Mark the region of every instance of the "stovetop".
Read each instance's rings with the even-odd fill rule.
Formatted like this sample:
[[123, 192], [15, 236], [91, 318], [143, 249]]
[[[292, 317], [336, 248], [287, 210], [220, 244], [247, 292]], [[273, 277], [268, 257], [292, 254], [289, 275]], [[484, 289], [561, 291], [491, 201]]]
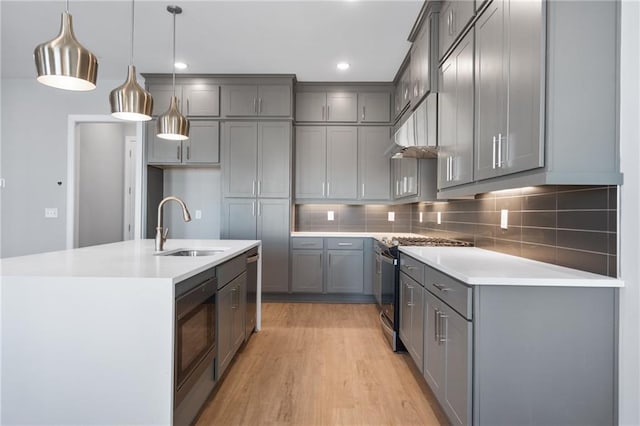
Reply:
[[468, 247], [474, 246], [469, 242], [439, 237], [399, 237], [393, 236], [386, 238], [382, 238], [381, 242], [388, 247], [399, 246], [425, 246]]

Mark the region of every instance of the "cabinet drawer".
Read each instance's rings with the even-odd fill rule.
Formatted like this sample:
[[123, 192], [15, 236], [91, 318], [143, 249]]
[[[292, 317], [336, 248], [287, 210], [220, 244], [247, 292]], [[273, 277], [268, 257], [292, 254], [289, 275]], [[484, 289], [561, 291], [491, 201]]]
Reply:
[[401, 253], [400, 258], [400, 270], [411, 277], [420, 284], [424, 286], [424, 275], [425, 265], [419, 261]]
[[358, 238], [328, 238], [327, 243], [328, 249], [339, 250], [363, 250], [363, 240]]
[[292, 240], [292, 249], [323, 249], [324, 245], [323, 244], [323, 239], [321, 238], [293, 237]]
[[221, 265], [216, 268], [216, 273], [218, 280], [218, 289], [220, 289], [226, 285], [239, 275], [246, 270], [246, 258], [243, 254], [228, 261]]
[[429, 266], [425, 266], [425, 278], [424, 285], [429, 291], [445, 302], [464, 317], [468, 319], [472, 319], [472, 288]]

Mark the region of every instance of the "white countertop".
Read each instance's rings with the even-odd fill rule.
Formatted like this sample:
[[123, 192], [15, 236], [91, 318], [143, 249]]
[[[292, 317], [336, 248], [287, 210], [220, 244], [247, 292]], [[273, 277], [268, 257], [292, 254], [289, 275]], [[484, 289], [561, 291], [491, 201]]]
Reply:
[[165, 243], [165, 253], [180, 249], [226, 249], [223, 253], [208, 256], [188, 257], [154, 255], [154, 240], [132, 240], [109, 244], [10, 258], [0, 259], [0, 276], [58, 277], [141, 278], [170, 279], [175, 283], [219, 264], [261, 243], [256, 240], [192, 240], [170, 239]]
[[622, 280], [533, 260], [472, 247], [420, 247], [402, 246], [400, 251], [464, 283], [471, 285], [552, 286], [589, 287], [624, 287]]

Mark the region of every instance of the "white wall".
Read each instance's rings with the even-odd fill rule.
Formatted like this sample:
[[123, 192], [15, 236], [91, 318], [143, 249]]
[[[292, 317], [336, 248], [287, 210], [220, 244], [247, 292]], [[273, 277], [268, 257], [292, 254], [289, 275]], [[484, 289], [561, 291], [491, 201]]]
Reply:
[[620, 91], [621, 95], [620, 116], [621, 169], [624, 174], [624, 183], [621, 188], [620, 201], [620, 277], [625, 280], [625, 286], [620, 293], [620, 342], [619, 385], [619, 425], [640, 425], [640, 255], [640, 230], [637, 222], [640, 217], [640, 175], [638, 168], [640, 161], [640, 83], [640, 3], [636, 0], [623, 0], [621, 15], [621, 62]]
[[[2, 233], [1, 250], [2, 257], [7, 257], [62, 249], [66, 248], [67, 136], [68, 114], [110, 114], [108, 95], [111, 90], [123, 82], [98, 80], [98, 87], [93, 92], [72, 92], [55, 89], [40, 84], [33, 79], [3, 79], [1, 98], [1, 164], [2, 176], [6, 181], [6, 186], [2, 191], [1, 222]], [[44, 207], [58, 207], [58, 219], [44, 219]]]

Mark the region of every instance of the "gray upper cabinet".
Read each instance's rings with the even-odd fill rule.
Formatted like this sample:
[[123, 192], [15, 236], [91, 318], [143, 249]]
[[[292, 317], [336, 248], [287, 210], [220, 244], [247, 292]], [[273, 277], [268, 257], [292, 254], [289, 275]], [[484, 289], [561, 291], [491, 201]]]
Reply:
[[397, 199], [414, 196], [418, 194], [418, 159], [414, 158], [399, 158], [397, 159], [392, 159], [393, 177], [394, 198]]
[[256, 116], [269, 117], [287, 117], [291, 115], [291, 87], [288, 85], [253, 85], [249, 84], [243, 85], [223, 85], [221, 90], [222, 96], [222, 115], [226, 117], [252, 117]]
[[291, 124], [287, 122], [274, 122], [226, 122], [223, 127], [223, 153], [224, 157], [223, 174], [223, 193], [225, 197], [247, 197], [288, 198], [290, 194], [291, 148]]
[[313, 126], [309, 127], [296, 127], [296, 160], [295, 164], [296, 172], [296, 199], [357, 199], [357, 192], [358, 171], [356, 161], [358, 148], [357, 128], [341, 126], [335, 127]]
[[362, 293], [364, 287], [363, 250], [327, 250], [327, 293]]
[[454, 44], [455, 42], [468, 26], [475, 14], [475, 0], [448, 0], [443, 3], [440, 11], [439, 20], [439, 57], [441, 60]]
[[439, 148], [438, 163], [438, 188], [445, 188], [470, 182], [473, 178], [474, 110], [474, 31], [470, 31], [462, 40], [442, 65], [440, 69], [440, 84], [438, 98], [438, 144]]
[[390, 94], [387, 92], [367, 92], [358, 94], [358, 113], [360, 114], [359, 121], [362, 123], [388, 123], [390, 120], [390, 113], [391, 109]]
[[287, 292], [289, 288], [289, 250], [290, 228], [290, 204], [288, 199], [224, 198], [223, 203], [223, 238], [253, 240], [258, 239], [262, 240], [262, 290], [266, 292]]
[[360, 127], [358, 130], [358, 177], [359, 199], [364, 200], [390, 200], [390, 159], [385, 156], [385, 152], [389, 145], [390, 135], [390, 128], [386, 127]]
[[437, 83], [436, 75], [437, 73], [437, 53], [438, 47], [436, 43], [437, 39], [438, 19], [439, 14], [431, 12], [425, 19], [413, 42], [410, 55], [411, 55], [410, 69], [411, 83], [409, 94], [412, 106], [417, 105], [424, 96], [432, 90]]
[[540, 130], [542, 119], [540, 107], [543, 87], [542, 82], [542, 62], [544, 43], [542, 35], [542, 4], [538, 2], [492, 2], [476, 24], [476, 124], [475, 179], [480, 180], [544, 166], [544, 145]]
[[219, 125], [217, 121], [203, 120], [190, 120], [190, 138], [184, 141], [180, 141], [161, 139], [156, 136], [156, 120], [152, 120], [147, 123], [146, 131], [147, 135], [147, 161], [149, 164], [164, 165], [183, 165], [192, 164], [196, 165], [219, 164]]
[[[178, 106], [180, 110], [184, 115], [192, 117], [215, 117], [219, 116], [219, 86], [216, 84], [198, 83], [191, 84], [185, 83], [183, 84], [176, 84], [175, 91], [175, 95], [178, 101]], [[156, 83], [148, 85], [148, 90], [152, 94], [154, 101], [153, 115], [156, 116], [160, 115], [168, 109], [170, 104], [170, 98], [174, 95], [174, 90], [172, 84], [157, 84]]]
[[358, 122], [358, 112], [357, 93], [349, 92], [298, 92], [296, 95], [296, 121], [301, 122]]

